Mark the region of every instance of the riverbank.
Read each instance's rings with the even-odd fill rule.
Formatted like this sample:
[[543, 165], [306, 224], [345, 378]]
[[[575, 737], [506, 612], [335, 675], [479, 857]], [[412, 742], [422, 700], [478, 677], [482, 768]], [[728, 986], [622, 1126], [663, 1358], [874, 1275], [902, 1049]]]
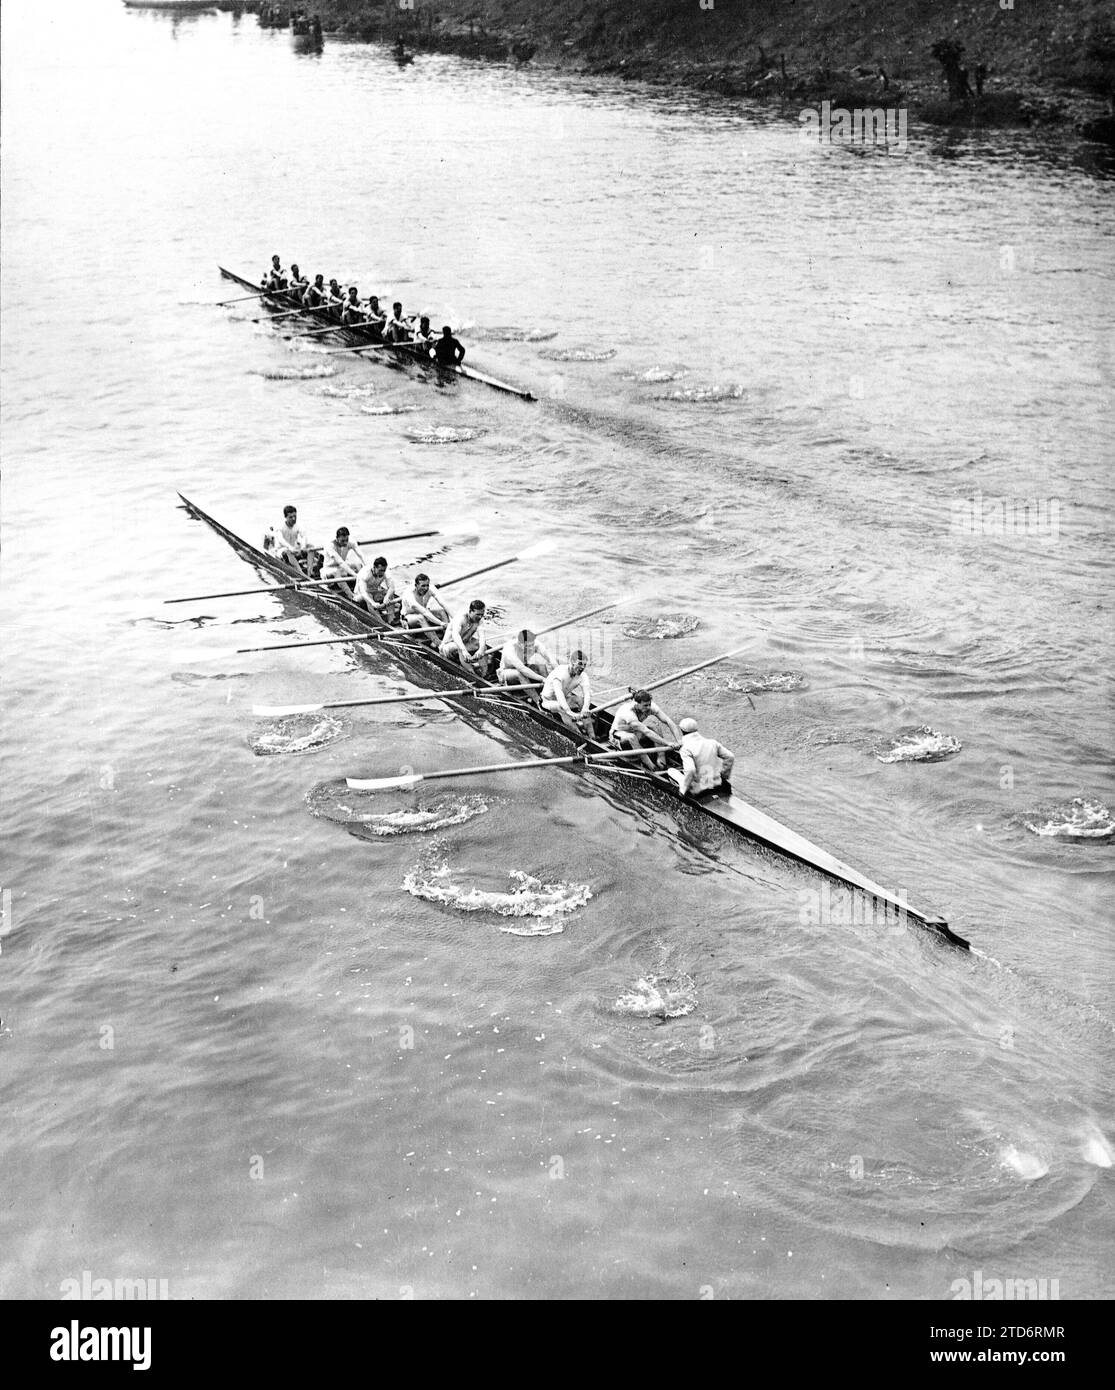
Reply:
[[325, 28], [370, 41], [403, 41], [410, 51], [451, 52], [478, 59], [548, 63], [584, 72], [686, 87], [788, 107], [830, 101], [835, 106], [904, 106], [913, 117], [935, 124], [979, 127], [1049, 125], [1073, 126], [1090, 137], [1115, 142], [1110, 98], [1115, 89], [1115, 24], [1101, 0], [1010, 0], [975, 4], [944, 0], [909, 0], [896, 4], [833, 3], [829, 0], [771, 0], [760, 6], [716, 0], [606, 0], [589, 6], [574, 0], [414, 0], [413, 9], [359, 0], [324, 0], [320, 7]]

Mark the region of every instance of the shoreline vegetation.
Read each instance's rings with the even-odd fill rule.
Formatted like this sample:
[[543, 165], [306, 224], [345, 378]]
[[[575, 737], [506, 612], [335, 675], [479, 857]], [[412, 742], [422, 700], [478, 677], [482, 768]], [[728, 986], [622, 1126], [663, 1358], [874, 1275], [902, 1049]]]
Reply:
[[1115, 21], [1108, 0], [899, 0], [895, 3], [849, 3], [845, 0], [316, 0], [305, 7], [320, 14], [325, 30], [366, 41], [403, 44], [410, 53], [436, 52], [501, 62], [528, 62], [747, 99], [773, 106], [792, 118], [800, 108], [828, 100], [833, 108], [900, 107], [924, 123], [954, 128], [1041, 127], [1074, 129], [1083, 138], [1115, 145]]

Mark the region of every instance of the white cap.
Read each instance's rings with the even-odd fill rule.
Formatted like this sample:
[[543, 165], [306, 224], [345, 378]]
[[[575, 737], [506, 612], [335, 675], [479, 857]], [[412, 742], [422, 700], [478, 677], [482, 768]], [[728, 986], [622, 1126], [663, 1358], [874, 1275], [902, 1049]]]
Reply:
[[682, 733], [693, 733], [698, 731], [698, 726], [696, 721], [691, 718], [685, 718], [680, 721], [678, 727]]

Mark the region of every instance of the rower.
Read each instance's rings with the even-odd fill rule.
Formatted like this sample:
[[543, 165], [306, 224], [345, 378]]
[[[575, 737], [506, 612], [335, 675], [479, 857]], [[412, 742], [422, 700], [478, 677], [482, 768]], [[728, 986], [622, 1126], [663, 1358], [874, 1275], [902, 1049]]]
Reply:
[[315, 276], [313, 283], [306, 288], [302, 298], [303, 305], [308, 308], [316, 308], [323, 304], [327, 293], [324, 283], [324, 276], [320, 273]]
[[274, 254], [271, 259], [271, 265], [265, 273], [261, 281], [261, 287], [267, 291], [281, 290], [287, 287], [287, 274], [282, 268], [279, 254]]
[[502, 685], [512, 687], [544, 681], [556, 664], [549, 652], [536, 640], [534, 632], [528, 628], [524, 628], [502, 647], [496, 680]]
[[457, 661], [468, 671], [479, 674], [486, 659], [483, 655], [484, 646], [481, 634], [482, 624], [486, 609], [483, 601], [473, 600], [466, 611], [459, 613], [450, 623], [440, 643], [440, 654], [447, 659]]
[[[617, 709], [613, 719], [609, 740], [611, 746], [618, 749], [653, 748], [665, 749], [675, 747], [682, 739], [681, 731], [665, 711], [652, 700], [648, 691], [639, 689], [632, 692], [632, 698]], [[659, 752], [653, 757], [647, 756], [639, 760], [648, 769], [665, 766], [664, 752]], [[647, 719], [652, 719], [669, 730], [673, 738], [665, 738], [646, 723]]]
[[421, 634], [422, 638], [431, 645], [438, 645], [451, 620], [451, 614], [426, 573], [419, 573], [402, 595], [402, 614], [405, 625], [409, 628], [433, 627], [435, 632]]
[[379, 555], [359, 571], [354, 590], [354, 598], [356, 602], [365, 604], [369, 611], [377, 613], [391, 626], [398, 626], [402, 606], [392, 578], [388, 573], [387, 559]]
[[438, 365], [444, 367], [450, 367], [458, 365], [463, 361], [465, 354], [465, 349], [454, 336], [451, 327], [447, 325], [442, 328], [442, 337], [433, 344], [433, 355]]
[[429, 315], [424, 315], [419, 318], [418, 326], [414, 333], [414, 341], [421, 351], [422, 356], [428, 356], [434, 344], [433, 334], [430, 325]]
[[582, 651], [576, 650], [571, 654], [568, 662], [556, 666], [546, 677], [542, 692], [541, 701], [543, 709], [558, 716], [571, 729], [590, 738], [594, 736], [590, 683], [587, 674], [587, 659]]
[[307, 277], [301, 273], [297, 264], [293, 262], [290, 269], [290, 292], [300, 301], [308, 285]]
[[382, 341], [384, 328], [387, 322], [386, 312], [380, 307], [379, 297], [371, 294], [363, 311], [366, 325], [373, 341]]
[[364, 314], [359, 302], [357, 287], [353, 285], [348, 288], [347, 297], [343, 302], [341, 310], [341, 318], [343, 323], [347, 324], [364, 323]]
[[312, 548], [305, 532], [298, 523], [296, 507], [288, 505], [283, 508], [283, 521], [277, 533], [272, 527], [265, 539], [264, 550], [273, 549], [278, 558], [307, 574], [311, 572], [312, 565], [309, 554]]
[[733, 753], [714, 740], [701, 735], [696, 721], [690, 717], [680, 721], [682, 770], [680, 789], [683, 795], [703, 796], [715, 790], [731, 791], [730, 779], [735, 759]]
[[395, 302], [392, 307], [393, 311], [392, 317], [388, 322], [384, 333], [385, 341], [390, 342], [409, 342], [412, 336], [411, 325], [414, 316], [404, 316], [402, 302]]
[[344, 296], [341, 291], [337, 280], [334, 278], [329, 281], [329, 285], [325, 295], [325, 303], [324, 307], [338, 313], [344, 308]]
[[342, 596], [350, 599], [355, 580], [366, 563], [357, 546], [350, 539], [349, 528], [341, 526], [337, 531], [334, 540], [324, 548], [321, 578], [337, 580], [335, 587]]

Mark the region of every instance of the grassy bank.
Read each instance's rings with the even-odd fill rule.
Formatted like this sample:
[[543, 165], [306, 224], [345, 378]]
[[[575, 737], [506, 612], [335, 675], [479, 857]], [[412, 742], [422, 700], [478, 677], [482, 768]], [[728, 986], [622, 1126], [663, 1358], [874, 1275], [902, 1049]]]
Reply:
[[[843, 0], [537, 0], [320, 0], [319, 9], [326, 27], [377, 42], [403, 38], [409, 49], [455, 52], [481, 59], [556, 63], [584, 71], [686, 85], [722, 94], [785, 103], [830, 100], [836, 105], [903, 104], [922, 119], [948, 124], [1000, 125], [1101, 122], [1093, 133], [1102, 133], [1115, 85], [1115, 20], [1109, 0], [967, 0], [906, 0], [851, 3]], [[942, 40], [964, 46], [954, 65], [952, 91], [932, 46]]]

